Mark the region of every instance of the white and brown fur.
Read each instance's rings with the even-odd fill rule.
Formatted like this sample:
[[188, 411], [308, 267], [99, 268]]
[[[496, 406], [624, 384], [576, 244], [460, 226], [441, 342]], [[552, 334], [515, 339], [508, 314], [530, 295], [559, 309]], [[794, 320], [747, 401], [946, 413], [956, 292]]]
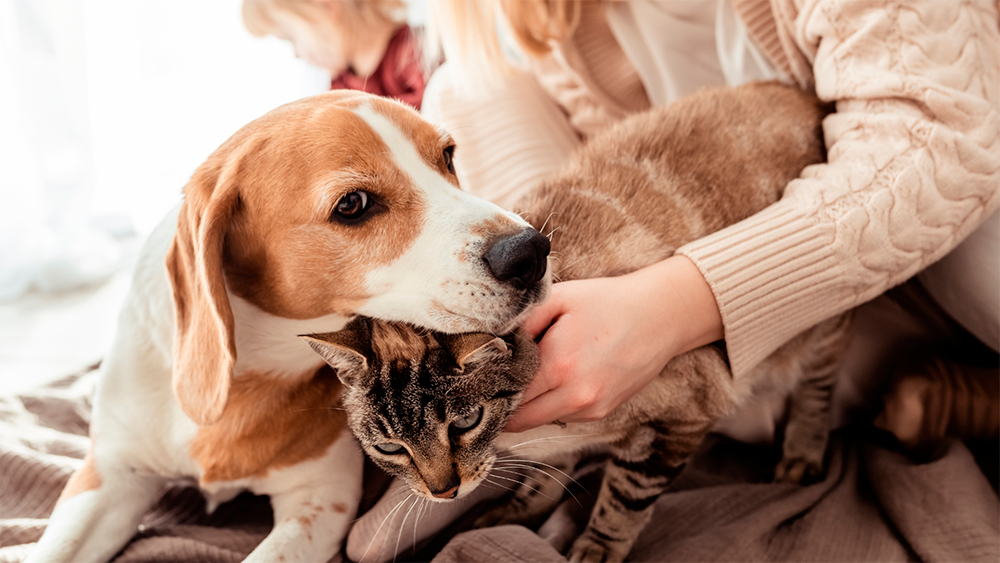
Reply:
[[[671, 256], [678, 247], [748, 217], [780, 199], [785, 186], [807, 166], [825, 160], [821, 123], [826, 111], [814, 97], [778, 83], [757, 83], [731, 89], [705, 90], [672, 105], [629, 118], [587, 142], [558, 176], [529, 193], [517, 206], [538, 228], [553, 232], [551, 267], [558, 280], [622, 275]], [[523, 434], [499, 436], [492, 451], [471, 460], [448, 458], [461, 468], [456, 497], [467, 493], [484, 478], [477, 468], [493, 465], [496, 453], [517, 443], [541, 445], [534, 456], [552, 469], [522, 483], [513, 497], [485, 516], [481, 523], [524, 522], [548, 513], [562, 496], [563, 472], [569, 472], [583, 454], [610, 453], [598, 499], [587, 527], [570, 549], [570, 560], [622, 561], [652, 513], [654, 502], [679, 472], [714, 424], [753, 394], [767, 388], [791, 394], [781, 460], [776, 469], [776, 479], [796, 482], [821, 476], [828, 434], [828, 410], [834, 373], [848, 340], [850, 317], [843, 314], [797, 336], [748, 374], [734, 381], [722, 344], [706, 346], [674, 358], [645, 389], [598, 422], [543, 426]], [[396, 456], [396, 463], [417, 469], [393, 472], [407, 480], [415, 492], [430, 497], [417, 454]], [[345, 369], [344, 336], [311, 341], [333, 364]], [[352, 423], [363, 444], [406, 435], [405, 429], [390, 426], [381, 438], [360, 429]], [[448, 442], [447, 426], [455, 419], [445, 416], [437, 428], [429, 428], [443, 453]], [[506, 384], [516, 390], [531, 362], [512, 368]], [[382, 348], [375, 344], [354, 354], [369, 354]], [[383, 365], [383, 360], [369, 355], [367, 365]], [[423, 358], [418, 351], [393, 361]], [[499, 404], [484, 393], [479, 398], [489, 404]], [[514, 350], [513, 357], [531, 358]]]
[[[121, 313], [116, 339], [102, 366], [93, 415], [90, 453], [69, 481], [29, 561], [107, 561], [134, 536], [141, 519], [169, 482], [186, 481], [201, 487], [211, 508], [245, 490], [271, 496], [275, 527], [247, 561], [326, 561], [339, 550], [361, 496], [362, 455], [347, 432], [344, 412], [338, 409], [342, 384], [297, 335], [306, 332], [337, 330], [358, 313], [415, 323], [443, 331], [505, 331], [547, 290], [547, 278], [535, 275], [512, 282], [498, 277], [483, 257], [498, 241], [532, 239], [534, 231], [519, 217], [461, 191], [450, 164], [451, 140], [403, 104], [355, 92], [330, 92], [283, 106], [244, 126], [208, 158], [184, 189], [184, 202], [155, 229], [140, 254], [132, 288]], [[349, 221], [335, 211], [349, 208], [363, 191], [371, 207]]]

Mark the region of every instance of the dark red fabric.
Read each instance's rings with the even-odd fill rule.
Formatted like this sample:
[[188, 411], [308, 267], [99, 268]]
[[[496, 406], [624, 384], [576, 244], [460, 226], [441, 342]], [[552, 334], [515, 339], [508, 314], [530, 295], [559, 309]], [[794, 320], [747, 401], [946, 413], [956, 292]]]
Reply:
[[379, 65], [371, 75], [366, 77], [359, 77], [349, 70], [332, 80], [330, 89], [349, 89], [365, 91], [374, 94], [399, 99], [419, 110], [426, 82], [418, 42], [408, 26], [403, 25], [393, 36], [388, 44], [384, 55]]

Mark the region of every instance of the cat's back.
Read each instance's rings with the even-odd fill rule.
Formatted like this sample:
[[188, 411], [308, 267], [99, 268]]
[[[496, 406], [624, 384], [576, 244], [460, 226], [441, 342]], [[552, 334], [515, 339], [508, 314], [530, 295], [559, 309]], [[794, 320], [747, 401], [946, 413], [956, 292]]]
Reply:
[[777, 201], [788, 182], [796, 178], [806, 166], [825, 160], [821, 123], [827, 112], [814, 96], [774, 81], [731, 88], [705, 89], [672, 104], [633, 115], [589, 139], [555, 178], [542, 184], [520, 201], [517, 207], [538, 228], [547, 221], [544, 231], [556, 230], [552, 246], [562, 263], [559, 274], [562, 279], [622, 274], [668, 257], [679, 246], [744, 219]]
[[641, 170], [648, 181], [632, 186], [625, 184], [600, 184], [601, 190], [620, 199], [640, 195], [643, 189], [655, 190], [700, 206], [702, 215], [722, 215], [726, 223], [735, 222], [778, 200], [786, 184], [797, 177], [806, 166], [826, 160], [821, 121], [829, 111], [814, 95], [778, 82], [755, 82], [732, 88], [706, 88], [669, 105], [631, 116], [593, 138], [576, 156], [566, 170], [571, 175], [600, 176], [604, 167], [628, 164]]

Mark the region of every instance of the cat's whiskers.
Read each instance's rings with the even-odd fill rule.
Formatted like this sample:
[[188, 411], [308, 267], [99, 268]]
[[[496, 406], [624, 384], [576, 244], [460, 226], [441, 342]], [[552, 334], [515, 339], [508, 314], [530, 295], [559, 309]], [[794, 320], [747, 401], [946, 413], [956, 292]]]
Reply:
[[[557, 467], [547, 463], [536, 460], [529, 459], [507, 458], [497, 460], [504, 462], [505, 465], [511, 466], [515, 463], [522, 464], [529, 464], [531, 463], [538, 464], [556, 471], [564, 476], [575, 484], [582, 487], [582, 485], [571, 476]], [[541, 470], [532, 466], [526, 466], [531, 468]], [[520, 465], [516, 466], [525, 467]]]
[[559, 275], [555, 272], [557, 264], [561, 261], [562, 257], [562, 253], [557, 251], [550, 251], [549, 256], [550, 261], [555, 263], [548, 268], [551, 273], [553, 283], [558, 283], [562, 281]]
[[508, 459], [498, 460], [504, 463], [498, 467], [519, 467], [527, 469], [532, 469], [543, 473], [547, 475], [558, 483], [582, 506], [579, 500], [566, 484], [554, 476], [543, 469], [525, 464], [528, 463], [535, 463], [549, 468], [561, 474], [583, 490], [587, 490], [578, 481], [564, 471], [556, 467], [546, 463], [535, 460], [525, 459]]
[[492, 473], [491, 476], [492, 477], [509, 481], [528, 488], [540, 495], [550, 500], [554, 500], [539, 489], [522, 481], [506, 477]]
[[364, 561], [364, 560], [375, 541], [379, 538], [379, 534], [383, 527], [391, 516], [392, 518], [405, 502], [416, 494], [410, 491], [410, 494], [401, 501], [395, 505], [393, 509], [389, 511], [373, 535], [371, 540], [365, 551], [359, 559], [359, 561]]
[[516, 493], [516, 489], [507, 486], [490, 480], [490, 476], [483, 478], [482, 483], [487, 484], [507, 490]]
[[[508, 464], [504, 466], [498, 466], [495, 470], [505, 470], [514, 473], [521, 474], [528, 478], [531, 478], [537, 482], [542, 483], [539, 479], [532, 477], [525, 473], [521, 473], [509, 468], [520, 468], [533, 470], [544, 474], [558, 483], [568, 492], [572, 493], [566, 485], [559, 479], [547, 471], [538, 467], [520, 464]], [[564, 473], [556, 468], [552, 468], [564, 475], [579, 486], [580, 484]]]
[[347, 409], [339, 407], [311, 407], [313, 408], [297, 409], [292, 412], [305, 412], [312, 411], [333, 410], [342, 411], [347, 412]]
[[[382, 499], [386, 502], [391, 502], [393, 499], [398, 498], [404, 494], [408, 493], [412, 494], [411, 490], [408, 486], [406, 487], [401, 487], [391, 491], [387, 490], [383, 495]], [[362, 514], [353, 519], [351, 523], [356, 523], [362, 519], [365, 516]]]
[[594, 256], [593, 254], [586, 254], [581, 256], [569, 263], [560, 265], [561, 270], [565, 270], [574, 265], [582, 261], [590, 258]]
[[430, 503], [426, 498], [421, 497], [418, 500], [420, 506], [417, 511], [414, 522], [413, 526], [413, 530], [412, 547], [415, 550], [417, 543], [417, 534], [419, 522], [426, 508]]
[[410, 514], [417, 505], [421, 498], [417, 497], [411, 505], [409, 509], [406, 513], [398, 529], [397, 536], [397, 540], [394, 552], [393, 561], [395, 561], [396, 557], [399, 553], [399, 545], [401, 540], [401, 536], [403, 531], [405, 527], [405, 524], [408, 519]]
[[582, 451], [584, 449], [565, 440], [568, 438], [579, 438], [597, 436], [601, 434], [595, 433], [590, 434], [577, 434], [554, 436], [547, 436], [525, 441], [514, 445], [507, 448], [507, 451], [513, 450], [524, 446], [541, 442], [561, 442]]
[[[559, 212], [553, 211], [547, 216], [545, 220], [541, 226], [538, 230], [540, 232], [544, 232], [544, 230], [547, 224], [552, 217], [558, 213]], [[551, 236], [550, 239], [551, 241]]]
[[[486, 322], [489, 320], [484, 317], [478, 314], [476, 310], [470, 312], [471, 318], [481, 324], [482, 327], [492, 326], [492, 322]], [[484, 331], [494, 336], [501, 336], [496, 334], [494, 330], [490, 329], [492, 330]]]
[[[546, 447], [548, 444], [534, 444], [527, 446], [524, 450], [517, 452], [518, 454], [527, 455], [530, 451], [533, 455], [538, 452], [542, 452], [547, 457], [558, 454], [561, 450], [560, 448]], [[585, 452], [582, 447], [577, 449]]]
[[552, 455], [556, 453], [551, 449], [543, 446], [548, 445], [557, 445], [563, 448], [571, 448], [576, 450], [581, 453], [586, 453], [586, 449], [566, 439], [566, 438], [572, 438], [596, 436], [600, 434], [580, 434], [582, 435], [555, 436], [543, 437], [523, 442], [510, 447], [497, 453], [498, 459], [507, 459], [499, 456], [509, 456], [513, 455], [513, 450], [523, 449], [517, 453], [524, 455], [528, 452], [523, 450], [537, 450], [543, 452], [547, 455]]
[[401, 496], [405, 494], [417, 494], [408, 486], [402, 486], [391, 492], [387, 491], [384, 496], [387, 500], [392, 500]]
[[524, 472], [508, 468], [498, 467], [493, 470], [519, 476], [523, 479], [530, 479], [541, 485], [542, 481], [535, 477]]

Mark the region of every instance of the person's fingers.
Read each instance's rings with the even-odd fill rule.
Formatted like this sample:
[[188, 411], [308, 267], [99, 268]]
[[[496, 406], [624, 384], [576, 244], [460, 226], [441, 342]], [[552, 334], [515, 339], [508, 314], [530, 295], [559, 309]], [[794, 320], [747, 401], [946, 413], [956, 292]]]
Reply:
[[561, 416], [565, 416], [572, 413], [573, 409], [567, 409], [566, 392], [560, 388], [543, 393], [533, 400], [522, 405], [509, 420], [505, 428], [505, 432], [522, 432], [560, 419]]
[[573, 371], [566, 367], [563, 356], [559, 351], [561, 344], [562, 317], [557, 317], [548, 328], [539, 344], [539, 350], [541, 363], [534, 377], [525, 390], [521, 400], [522, 407], [531, 402], [537, 397], [554, 389], [561, 387], [565, 382], [560, 376]]
[[[533, 339], [537, 339], [538, 335], [550, 329], [558, 319], [563, 309], [561, 305], [550, 299], [534, 309], [523, 325], [525, 329]], [[542, 363], [532, 380], [526, 388], [521, 399], [521, 404], [525, 405], [538, 396], [557, 386], [557, 382], [553, 381], [546, 368], [546, 350], [548, 342], [539, 342]]]
[[563, 304], [554, 291], [552, 296], [548, 299], [540, 304], [535, 306], [529, 313], [522, 324], [522, 326], [532, 339], [535, 339], [553, 324], [558, 317], [563, 314], [564, 310]]
[[526, 405], [540, 395], [549, 391], [555, 386], [545, 374], [540, 370], [526, 388], [521, 399], [521, 406]]

